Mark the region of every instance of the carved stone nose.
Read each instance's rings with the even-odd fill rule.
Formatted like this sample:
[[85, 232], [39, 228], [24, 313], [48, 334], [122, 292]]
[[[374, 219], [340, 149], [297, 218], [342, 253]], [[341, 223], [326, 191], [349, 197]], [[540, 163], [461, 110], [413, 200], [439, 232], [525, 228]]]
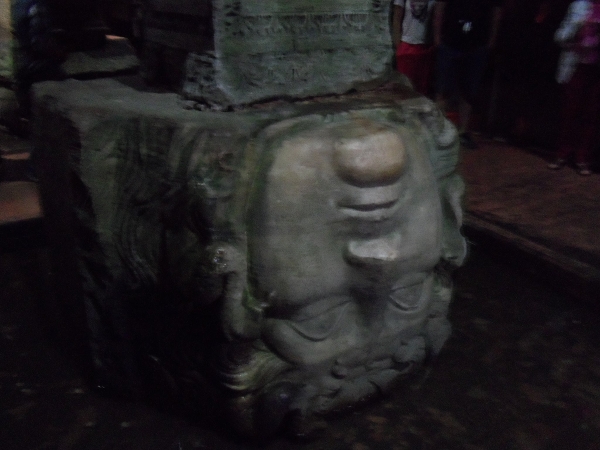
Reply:
[[356, 186], [376, 186], [390, 184], [398, 180], [406, 164], [406, 152], [404, 144], [400, 136], [391, 130], [381, 128], [372, 132], [366, 132], [359, 136], [338, 139], [334, 144], [333, 163], [338, 176], [346, 182]]

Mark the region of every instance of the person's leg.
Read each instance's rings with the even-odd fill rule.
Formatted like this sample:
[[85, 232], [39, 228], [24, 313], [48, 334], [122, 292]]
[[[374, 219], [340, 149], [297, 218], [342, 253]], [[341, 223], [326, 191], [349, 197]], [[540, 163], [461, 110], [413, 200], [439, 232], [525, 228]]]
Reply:
[[428, 47], [425, 51], [422, 60], [423, 67], [422, 69], [424, 90], [427, 97], [433, 98], [434, 88], [434, 78], [435, 56], [435, 47]]
[[426, 62], [427, 52], [423, 46], [419, 46], [418, 50], [413, 56], [413, 83], [416, 91], [423, 95], [427, 96], [427, 83]]
[[471, 141], [469, 134], [470, 130], [470, 122], [473, 104], [477, 95], [485, 70], [487, 59], [487, 48], [481, 47], [464, 53], [464, 84], [460, 101], [459, 111], [460, 117], [460, 127], [459, 132], [465, 136], [465, 140]]
[[435, 73], [436, 73], [436, 102], [443, 113], [448, 115], [452, 102], [455, 100], [458, 93], [457, 73], [459, 65], [458, 52], [442, 44], [437, 49]]
[[583, 78], [583, 85], [582, 92], [586, 94], [582, 96], [581, 135], [580, 145], [577, 148], [575, 154], [575, 161], [579, 168], [579, 173], [583, 175], [591, 174], [590, 168], [593, 152], [598, 141], [600, 122], [600, 69], [595, 65], [582, 65], [581, 70]]
[[29, 136], [29, 121], [31, 113], [31, 81], [17, 78], [17, 80], [14, 85], [14, 89], [17, 102], [17, 110], [15, 116], [11, 119], [7, 125], [11, 133], [22, 138], [25, 138]]
[[585, 90], [585, 75], [581, 69], [581, 65], [576, 68], [574, 73], [570, 80], [565, 84], [563, 94], [563, 102], [561, 119], [561, 128], [559, 138], [559, 143], [556, 155], [557, 161], [563, 164], [568, 157], [574, 153], [574, 149], [579, 147], [581, 132], [581, 117], [583, 100], [586, 95]]
[[458, 107], [459, 117], [459, 134], [463, 134], [469, 132], [469, 127], [468, 127], [470, 120], [472, 109], [472, 105], [461, 96], [459, 103], [459, 109]]
[[419, 45], [415, 47], [414, 62], [414, 84], [417, 91], [423, 95], [429, 96], [430, 94], [431, 65], [432, 67], [431, 59], [432, 55], [429, 49], [423, 45]]
[[396, 48], [396, 67], [397, 71], [406, 75], [406, 69], [407, 71], [406, 63], [406, 59], [405, 57], [407, 52], [406, 47], [407, 43], [401, 42]]
[[423, 45], [415, 45], [402, 42], [398, 47], [396, 58], [398, 71], [406, 75], [411, 81], [415, 90], [423, 95], [428, 95], [430, 79], [431, 55], [430, 51]]
[[396, 60], [397, 70], [408, 77], [416, 91], [418, 91], [418, 85], [417, 87], [418, 78], [417, 55], [413, 45], [403, 42], [401, 42], [397, 49], [396, 56]]

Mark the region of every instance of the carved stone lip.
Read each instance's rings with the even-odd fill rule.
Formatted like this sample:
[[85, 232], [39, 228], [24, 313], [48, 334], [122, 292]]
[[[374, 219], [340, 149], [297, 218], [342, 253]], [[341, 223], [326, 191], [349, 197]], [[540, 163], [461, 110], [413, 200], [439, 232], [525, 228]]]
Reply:
[[364, 266], [371, 266], [376, 267], [397, 262], [401, 260], [403, 256], [401, 249], [403, 248], [403, 238], [401, 233], [396, 231], [384, 236], [370, 239], [359, 239], [351, 240], [347, 243], [344, 256], [347, 262], [353, 265]]
[[393, 185], [364, 188], [357, 188], [349, 190], [337, 203], [338, 209], [346, 216], [368, 221], [379, 221], [391, 218], [395, 215], [400, 207], [400, 198], [398, 185]]

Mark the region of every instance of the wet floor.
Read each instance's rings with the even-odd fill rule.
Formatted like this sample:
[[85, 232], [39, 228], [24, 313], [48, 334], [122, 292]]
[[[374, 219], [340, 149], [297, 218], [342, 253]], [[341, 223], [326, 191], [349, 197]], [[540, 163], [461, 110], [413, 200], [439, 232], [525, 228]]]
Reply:
[[320, 438], [307, 442], [290, 441], [280, 437], [261, 444], [253, 444], [236, 439], [226, 429], [167, 412], [160, 412], [154, 406], [102, 397], [85, 384], [74, 361], [45, 334], [43, 310], [45, 290], [44, 249], [34, 249], [0, 254], [0, 448], [8, 450], [90, 449], [97, 450], [139, 449], [144, 450], [231, 449], [344, 449], [475, 450], [600, 449], [600, 315], [589, 307], [553, 292], [543, 282], [531, 279], [509, 265], [496, 261], [475, 246], [468, 264], [456, 275], [456, 291], [451, 313], [454, 332], [438, 359], [401, 385], [388, 398], [329, 419], [329, 426]]

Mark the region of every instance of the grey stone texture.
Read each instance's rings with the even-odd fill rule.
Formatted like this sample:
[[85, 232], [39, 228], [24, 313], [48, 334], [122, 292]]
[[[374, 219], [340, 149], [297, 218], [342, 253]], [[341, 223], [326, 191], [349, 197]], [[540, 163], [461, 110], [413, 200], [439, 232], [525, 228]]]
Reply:
[[229, 112], [205, 112], [183, 109], [178, 95], [141, 92], [115, 80], [48, 82], [35, 85], [33, 137], [42, 154], [41, 193], [50, 234], [54, 243], [54, 260], [65, 283], [81, 280], [81, 295], [68, 299], [87, 321], [95, 371], [102, 384], [131, 392], [142, 391], [144, 383], [166, 398], [176, 398], [189, 407], [202, 410], [211, 401], [241, 434], [265, 436], [285, 425], [292, 434], [305, 435], [321, 425], [321, 416], [391, 389], [396, 381], [419, 366], [427, 355], [439, 352], [450, 332], [447, 313], [452, 293], [450, 272], [463, 263], [467, 247], [460, 232], [463, 183], [455, 171], [459, 153], [455, 130], [433, 103], [400, 84], [362, 93], [296, 102], [277, 101]]
[[[185, 97], [216, 107], [222, 108], [278, 97], [306, 97], [334, 93], [341, 94], [368, 82], [386, 78], [389, 74], [393, 54], [389, 25], [389, 2], [378, 0], [344, 0], [333, 2], [316, 2], [308, 0], [249, 1], [229, 0], [198, 1], [184, 8], [189, 2], [171, 2], [152, 0], [147, 2], [144, 15], [146, 48], [145, 57], [146, 74], [150, 78], [156, 78], [159, 67], [165, 68], [165, 61], [168, 73], [183, 74], [182, 92]], [[180, 67], [185, 57], [185, 68]]]
[[61, 66], [67, 77], [74, 77], [112, 75], [125, 72], [136, 72], [140, 64], [137, 56], [135, 50], [126, 38], [114, 36], [107, 36], [105, 43], [101, 48], [89, 50], [76, 51], [69, 53], [67, 58]]
[[18, 108], [18, 104], [16, 96], [13, 90], [6, 88], [0, 87], [0, 123], [4, 124], [10, 122], [16, 116], [16, 112]]
[[12, 40], [10, 28], [8, 26], [0, 25], [0, 81], [4, 84], [11, 82], [13, 78], [12, 44]]

